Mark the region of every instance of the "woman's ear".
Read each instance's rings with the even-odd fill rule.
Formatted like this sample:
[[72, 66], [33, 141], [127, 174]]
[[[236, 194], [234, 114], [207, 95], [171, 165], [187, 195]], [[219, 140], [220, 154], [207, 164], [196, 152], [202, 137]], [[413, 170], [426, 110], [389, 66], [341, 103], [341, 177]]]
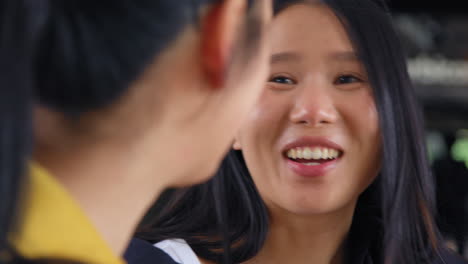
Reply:
[[224, 86], [225, 82], [226, 74], [228, 70], [233, 50], [234, 43], [246, 15], [246, 0], [224, 0], [209, 7], [207, 13], [202, 19], [201, 46], [201, 60], [203, 72], [208, 83], [213, 89], [218, 89]]

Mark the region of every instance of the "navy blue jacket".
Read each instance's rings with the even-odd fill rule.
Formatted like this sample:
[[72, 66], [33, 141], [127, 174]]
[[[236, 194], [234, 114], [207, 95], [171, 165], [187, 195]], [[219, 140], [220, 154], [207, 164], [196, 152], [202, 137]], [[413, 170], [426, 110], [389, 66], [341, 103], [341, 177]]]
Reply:
[[[150, 243], [139, 239], [133, 239], [130, 244], [124, 256], [128, 263], [129, 264], [178, 264], [171, 257], [161, 250]], [[467, 264], [468, 262], [462, 259], [461, 257], [446, 250], [442, 252], [442, 260], [438, 259], [433, 264]], [[370, 256], [369, 252], [365, 250], [359, 252], [358, 256], [353, 257], [352, 264], [380, 264], [374, 262]]]

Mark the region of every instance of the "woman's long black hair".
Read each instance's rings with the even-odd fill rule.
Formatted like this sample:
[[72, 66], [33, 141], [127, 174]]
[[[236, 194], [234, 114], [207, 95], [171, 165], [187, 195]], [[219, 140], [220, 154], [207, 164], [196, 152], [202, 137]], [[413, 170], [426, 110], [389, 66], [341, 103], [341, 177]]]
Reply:
[[[378, 112], [383, 145], [382, 168], [376, 180], [360, 197], [356, 210], [351, 233], [359, 232], [368, 228], [367, 232], [371, 234], [374, 263], [396, 263], [401, 264], [428, 263], [435, 258], [439, 258], [439, 235], [433, 221], [434, 205], [432, 178], [426, 156], [422, 117], [407, 70], [405, 56], [385, 4], [375, 0], [322, 0], [321, 2], [329, 6], [343, 23], [367, 71], [374, 94]], [[199, 256], [205, 259], [225, 263], [239, 263], [255, 256], [262, 247], [268, 232], [268, 212], [249, 174], [241, 152], [231, 151], [224, 160], [216, 176], [208, 182], [195, 187], [168, 191], [164, 194], [140, 229], [138, 236], [152, 242], [156, 242], [170, 238], [184, 238]], [[275, 0], [275, 12], [279, 12], [291, 4], [308, 1], [288, 0]], [[371, 218], [377, 219], [373, 225], [358, 229], [359, 222]]]
[[0, 263], [6, 261], [3, 257], [8, 248], [8, 236], [15, 227], [20, 197], [27, 181], [27, 169], [33, 146], [32, 118], [34, 105], [39, 104], [65, 114], [71, 118], [77, 118], [82, 114], [109, 106], [126, 93], [131, 83], [139, 77], [145, 69], [179, 34], [186, 25], [197, 23], [202, 6], [221, 0], [69, 0], [0, 0], [0, 197]]
[[[26, 2], [18, 1], [0, 1], [0, 81], [1, 85], [0, 92], [0, 252], [7, 247], [7, 236], [13, 225], [16, 214], [16, 208], [19, 197], [19, 190], [26, 171], [26, 163], [31, 151], [32, 119], [31, 113], [32, 109], [32, 74], [30, 70], [32, 66], [32, 44], [37, 36], [36, 28], [32, 25], [39, 27], [42, 18], [30, 10]], [[34, 6], [31, 0], [30, 6]], [[36, 2], [37, 7], [41, 5]]]

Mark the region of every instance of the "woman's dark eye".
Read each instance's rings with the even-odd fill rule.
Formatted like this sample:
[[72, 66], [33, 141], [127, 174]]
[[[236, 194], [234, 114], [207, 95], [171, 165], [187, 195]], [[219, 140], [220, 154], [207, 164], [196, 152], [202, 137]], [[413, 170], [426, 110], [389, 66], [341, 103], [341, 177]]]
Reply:
[[284, 84], [289, 85], [295, 84], [295, 82], [291, 79], [287, 77], [279, 76], [278, 77], [274, 77], [269, 80], [269, 82], [280, 84]]
[[362, 82], [363, 81], [359, 78], [352, 75], [344, 75], [340, 76], [336, 79], [335, 84], [349, 84], [358, 82]]

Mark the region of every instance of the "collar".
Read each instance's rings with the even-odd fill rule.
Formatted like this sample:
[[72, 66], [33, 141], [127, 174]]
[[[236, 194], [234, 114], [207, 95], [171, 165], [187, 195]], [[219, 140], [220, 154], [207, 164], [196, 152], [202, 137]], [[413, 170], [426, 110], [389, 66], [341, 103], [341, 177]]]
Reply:
[[77, 203], [57, 181], [44, 169], [33, 163], [30, 167], [30, 174], [27, 192], [22, 201], [21, 221], [16, 232], [11, 235], [11, 241], [13, 246], [19, 254], [28, 259], [59, 259], [83, 262], [89, 264], [124, 264], [123, 260], [115, 255]]

